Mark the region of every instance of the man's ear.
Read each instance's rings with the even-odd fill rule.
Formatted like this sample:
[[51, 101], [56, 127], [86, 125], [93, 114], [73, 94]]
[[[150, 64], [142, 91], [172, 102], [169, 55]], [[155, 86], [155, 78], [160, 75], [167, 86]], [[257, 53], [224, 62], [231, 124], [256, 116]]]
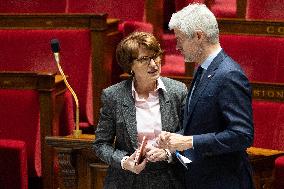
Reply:
[[200, 30], [196, 30], [196, 35], [198, 40], [202, 39], [204, 37], [204, 33]]

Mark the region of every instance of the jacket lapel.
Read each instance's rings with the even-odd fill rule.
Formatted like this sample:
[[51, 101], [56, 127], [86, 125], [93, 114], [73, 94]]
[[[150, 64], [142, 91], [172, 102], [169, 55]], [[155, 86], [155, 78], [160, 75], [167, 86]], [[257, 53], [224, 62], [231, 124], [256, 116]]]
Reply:
[[124, 119], [126, 127], [126, 129], [130, 138], [133, 148], [138, 148], [137, 132], [136, 114], [135, 103], [132, 94], [132, 88], [131, 90], [132, 84], [132, 80], [128, 80], [126, 84], [126, 90], [123, 92], [125, 93], [124, 95], [122, 107], [122, 112]]
[[[222, 62], [226, 55], [225, 54], [223, 50], [221, 50], [221, 51], [214, 59], [209, 66], [207, 70], [202, 77], [200, 81], [198, 86], [194, 89], [196, 90], [191, 98], [187, 114], [185, 116], [188, 118], [184, 120], [187, 122], [183, 125], [186, 126], [188, 121], [190, 118], [198, 100], [201, 95], [208, 84], [214, 76], [216, 71], [218, 68], [220, 63]], [[187, 103], [188, 105], [188, 100]], [[192, 84], [193, 86], [193, 83]]]
[[166, 92], [161, 89], [159, 89], [159, 100], [160, 106], [161, 118], [162, 130], [165, 131], [171, 131], [171, 127], [169, 126], [172, 126], [171, 117], [172, 119], [171, 112], [171, 106], [169, 98]]

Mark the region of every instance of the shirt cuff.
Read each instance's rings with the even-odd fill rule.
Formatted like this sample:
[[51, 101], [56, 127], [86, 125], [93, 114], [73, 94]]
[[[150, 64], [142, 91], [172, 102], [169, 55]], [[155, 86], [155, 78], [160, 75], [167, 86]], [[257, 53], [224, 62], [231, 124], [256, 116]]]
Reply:
[[127, 170], [123, 167], [124, 162], [130, 157], [128, 156], [124, 156], [121, 161], [121, 167], [123, 170]]
[[167, 158], [167, 162], [170, 163], [171, 163], [173, 159], [172, 156], [172, 155], [169, 149], [165, 149], [166, 154]]

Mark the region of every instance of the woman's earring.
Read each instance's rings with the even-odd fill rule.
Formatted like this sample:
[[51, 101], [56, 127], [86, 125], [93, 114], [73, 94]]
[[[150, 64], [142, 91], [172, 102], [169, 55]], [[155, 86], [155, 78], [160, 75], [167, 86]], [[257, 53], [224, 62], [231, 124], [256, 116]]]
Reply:
[[135, 74], [134, 73], [132, 69], [130, 72], [130, 74], [134, 77]]

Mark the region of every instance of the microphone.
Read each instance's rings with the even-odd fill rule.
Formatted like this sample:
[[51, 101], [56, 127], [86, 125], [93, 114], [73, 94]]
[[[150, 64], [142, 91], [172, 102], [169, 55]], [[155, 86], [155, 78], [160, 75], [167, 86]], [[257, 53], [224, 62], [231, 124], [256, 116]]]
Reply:
[[79, 102], [76, 94], [72, 88], [69, 84], [63, 71], [60, 65], [60, 58], [59, 53], [60, 49], [59, 40], [57, 39], [52, 39], [51, 42], [51, 48], [54, 55], [54, 56], [56, 63], [61, 75], [63, 78], [65, 84], [71, 93], [75, 101], [76, 107], [76, 113], [75, 130], [73, 130], [73, 135], [75, 138], [79, 138], [79, 137], [82, 133], [82, 132], [79, 128]]
[[59, 63], [59, 50], [60, 52], [59, 40], [57, 39], [52, 39], [51, 42], [51, 47], [53, 54], [54, 52], [54, 57], [57, 63]]

